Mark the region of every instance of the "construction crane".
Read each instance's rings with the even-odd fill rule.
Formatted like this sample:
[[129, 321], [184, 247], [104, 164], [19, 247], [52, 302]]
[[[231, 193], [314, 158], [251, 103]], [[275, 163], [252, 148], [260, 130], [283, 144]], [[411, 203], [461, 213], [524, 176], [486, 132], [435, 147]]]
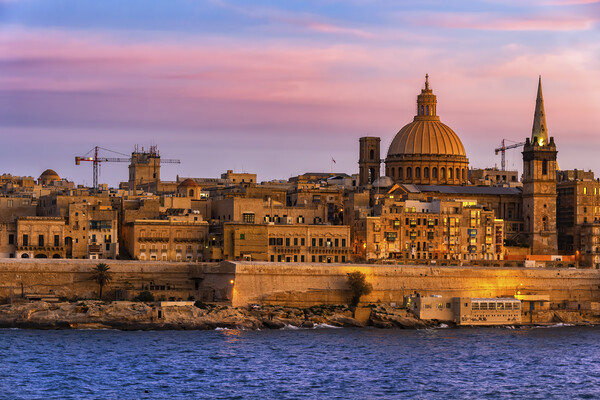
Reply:
[[[503, 139], [500, 147], [495, 149], [495, 153], [497, 156], [500, 151], [501, 153], [501, 170], [505, 172], [505, 151], [509, 149], [517, 148], [522, 146], [526, 143], [524, 142], [516, 142], [505, 139]], [[507, 141], [510, 142], [514, 143], [507, 146], [505, 142]]]
[[98, 183], [99, 167], [100, 163], [105, 162], [130, 162], [131, 158], [111, 157], [99, 157], [99, 150], [102, 150], [126, 156], [128, 155], [121, 153], [100, 147], [101, 146], [96, 146], [83, 156], [75, 156], [75, 164], [79, 166], [81, 161], [93, 162], [93, 186], [94, 190], [98, 191]]
[[[79, 166], [81, 161], [92, 162], [93, 166], [93, 187], [97, 192], [98, 188], [99, 165], [103, 162], [132, 162], [132, 158], [126, 154], [107, 149], [99, 146], [96, 146], [83, 156], [75, 156], [75, 164]], [[102, 157], [98, 154], [100, 150], [102, 150], [120, 155], [126, 156], [128, 158], [118, 157]], [[150, 152], [143, 154], [153, 157], [160, 158], [156, 146], [151, 146]], [[180, 160], [170, 159], [163, 159], [161, 163], [180, 163]], [[138, 154], [137, 146], [134, 154]]]

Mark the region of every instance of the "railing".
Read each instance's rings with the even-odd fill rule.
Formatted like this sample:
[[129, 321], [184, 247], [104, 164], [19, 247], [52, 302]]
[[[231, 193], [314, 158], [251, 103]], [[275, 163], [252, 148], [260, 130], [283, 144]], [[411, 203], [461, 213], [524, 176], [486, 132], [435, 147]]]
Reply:
[[139, 237], [138, 240], [140, 242], [169, 242], [169, 238], [167, 237]]
[[332, 254], [346, 254], [351, 252], [352, 248], [350, 247], [337, 247], [315, 246], [311, 246], [313, 247], [309, 247], [309, 252], [313, 253]]
[[39, 246], [38, 244], [37, 246], [33, 245], [18, 245], [17, 244], [16, 249], [20, 251], [61, 251], [65, 248], [61, 245], [62, 246], [45, 245]]

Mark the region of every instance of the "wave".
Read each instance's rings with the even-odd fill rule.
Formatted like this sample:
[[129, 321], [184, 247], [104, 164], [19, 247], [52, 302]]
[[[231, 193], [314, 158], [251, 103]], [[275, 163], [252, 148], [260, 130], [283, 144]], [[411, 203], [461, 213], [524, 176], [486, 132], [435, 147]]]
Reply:
[[314, 329], [341, 329], [341, 327], [336, 326], [324, 323], [319, 323], [321, 324], [315, 324], [313, 328]]
[[532, 327], [541, 329], [552, 328], [569, 327], [576, 326], [575, 324], [563, 323], [555, 323], [557, 324], [547, 325], [538, 325]]

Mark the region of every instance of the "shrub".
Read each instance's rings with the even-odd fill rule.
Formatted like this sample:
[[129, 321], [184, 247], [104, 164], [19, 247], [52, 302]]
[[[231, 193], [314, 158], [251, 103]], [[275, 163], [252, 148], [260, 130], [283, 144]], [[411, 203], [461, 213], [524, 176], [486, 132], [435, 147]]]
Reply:
[[370, 294], [372, 291], [372, 285], [366, 281], [366, 275], [359, 271], [355, 271], [347, 274], [348, 283], [351, 293], [351, 297], [349, 305], [353, 308], [356, 308], [358, 305], [362, 296]]
[[208, 307], [209, 306], [205, 303], [199, 300], [197, 301], [195, 301], [194, 306], [200, 309], [207, 309]]
[[134, 298], [134, 301], [147, 302], [153, 302], [155, 301], [155, 297], [154, 296], [151, 292], [147, 291], [143, 291], [139, 293], [139, 295]]

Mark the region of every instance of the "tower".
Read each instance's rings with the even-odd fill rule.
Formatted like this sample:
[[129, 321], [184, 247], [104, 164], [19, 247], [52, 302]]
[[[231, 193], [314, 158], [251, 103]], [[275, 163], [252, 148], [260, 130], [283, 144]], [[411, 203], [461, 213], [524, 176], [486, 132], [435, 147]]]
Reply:
[[543, 99], [541, 81], [541, 76], [539, 80], [535, 111], [531, 138], [527, 138], [524, 146], [523, 155], [523, 213], [525, 222], [524, 229], [532, 254], [552, 254], [557, 252], [556, 203], [556, 186], [557, 152], [553, 137], [548, 138]]
[[135, 190], [139, 185], [160, 182], [160, 170], [161, 160], [158, 152], [156, 146], [151, 146], [149, 151], [139, 151], [137, 145], [131, 157], [131, 162], [129, 166], [129, 190]]
[[361, 137], [359, 140], [359, 185], [363, 186], [374, 183], [375, 180], [380, 177], [380, 166], [381, 162], [380, 157], [380, 137]]

